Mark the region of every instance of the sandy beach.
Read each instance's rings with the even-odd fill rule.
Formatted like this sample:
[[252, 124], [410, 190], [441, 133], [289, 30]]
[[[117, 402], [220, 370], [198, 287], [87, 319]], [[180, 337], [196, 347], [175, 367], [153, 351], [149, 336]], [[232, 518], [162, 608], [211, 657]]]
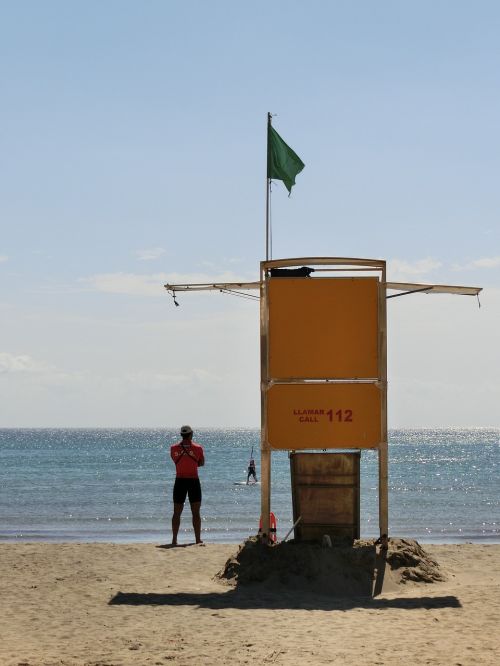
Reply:
[[22, 666], [49, 665], [188, 664], [461, 664], [499, 664], [500, 658], [500, 545], [453, 545], [425, 546], [425, 550], [437, 561], [446, 579], [442, 582], [391, 584], [388, 576], [381, 594], [372, 599], [349, 596], [338, 597], [295, 587], [252, 585], [235, 587], [215, 577], [238, 548], [233, 544], [178, 547], [174, 549], [155, 545], [10, 543], [0, 545], [1, 599], [0, 664]]

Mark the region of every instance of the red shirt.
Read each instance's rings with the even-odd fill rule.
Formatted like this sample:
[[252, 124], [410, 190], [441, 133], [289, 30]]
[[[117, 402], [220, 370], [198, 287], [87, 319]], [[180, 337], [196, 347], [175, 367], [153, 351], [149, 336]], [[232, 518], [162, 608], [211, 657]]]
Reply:
[[204, 454], [203, 447], [200, 445], [188, 440], [183, 441], [171, 446], [170, 453], [172, 459], [176, 466], [176, 476], [179, 478], [198, 478], [198, 468], [199, 464], [204, 462]]

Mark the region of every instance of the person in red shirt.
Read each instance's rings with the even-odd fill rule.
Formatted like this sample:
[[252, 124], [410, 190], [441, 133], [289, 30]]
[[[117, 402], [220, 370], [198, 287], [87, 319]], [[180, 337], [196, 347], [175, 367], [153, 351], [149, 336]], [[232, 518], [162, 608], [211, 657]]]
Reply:
[[176, 546], [181, 517], [187, 494], [190, 503], [192, 515], [192, 521], [197, 545], [201, 543], [201, 522], [200, 511], [202, 496], [200, 481], [198, 475], [198, 467], [204, 466], [204, 452], [202, 446], [192, 441], [193, 431], [189, 425], [183, 425], [180, 431], [183, 441], [171, 446], [170, 455], [176, 467], [176, 477], [173, 492], [174, 513], [172, 519], [172, 545]]

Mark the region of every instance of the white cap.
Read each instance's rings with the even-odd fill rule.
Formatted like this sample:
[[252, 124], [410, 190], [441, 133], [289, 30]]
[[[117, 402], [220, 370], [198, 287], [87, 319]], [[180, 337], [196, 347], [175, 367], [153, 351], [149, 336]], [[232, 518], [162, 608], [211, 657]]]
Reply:
[[183, 425], [180, 430], [180, 434], [183, 436], [186, 436], [192, 434], [193, 432], [192, 428], [188, 425]]

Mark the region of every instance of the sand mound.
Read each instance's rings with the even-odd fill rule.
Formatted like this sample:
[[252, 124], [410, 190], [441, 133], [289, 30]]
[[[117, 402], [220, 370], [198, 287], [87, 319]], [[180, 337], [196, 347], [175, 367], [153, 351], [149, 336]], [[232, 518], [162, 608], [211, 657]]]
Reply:
[[430, 557], [416, 541], [408, 539], [390, 539], [387, 551], [380, 550], [373, 540], [359, 540], [352, 543], [339, 540], [329, 549], [315, 543], [304, 543], [286, 542], [271, 547], [260, 544], [256, 538], [250, 538], [240, 546], [237, 553], [227, 561], [224, 569], [217, 574], [218, 578], [233, 585], [263, 584], [268, 588], [306, 589], [310, 592], [315, 592], [338, 596], [372, 596], [378, 584], [378, 592], [389, 583], [403, 584], [409, 581], [417, 583], [432, 583], [445, 579], [436, 561]]
[[408, 581], [427, 583], [441, 582], [446, 579], [436, 560], [431, 557], [420, 545], [417, 541], [410, 539], [390, 539], [389, 546], [386, 556], [386, 561], [390, 566], [392, 571], [398, 573], [400, 578], [400, 582], [404, 583]]

